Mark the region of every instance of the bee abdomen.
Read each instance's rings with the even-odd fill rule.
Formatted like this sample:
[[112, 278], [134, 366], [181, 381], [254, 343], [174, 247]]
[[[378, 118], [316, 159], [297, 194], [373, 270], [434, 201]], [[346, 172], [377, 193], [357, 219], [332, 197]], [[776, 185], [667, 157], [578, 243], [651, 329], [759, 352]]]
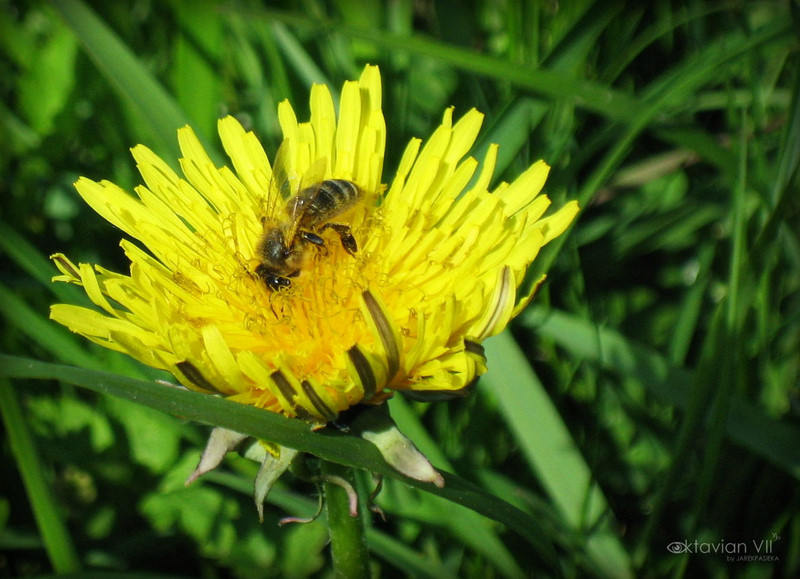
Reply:
[[324, 180], [319, 186], [319, 190], [309, 205], [306, 214], [308, 221], [315, 223], [327, 220], [343, 212], [353, 206], [359, 199], [361, 192], [357, 185], [351, 181], [338, 179]]
[[351, 181], [340, 179], [331, 179], [323, 181], [321, 188], [322, 191], [327, 191], [339, 196], [342, 202], [355, 203], [358, 199], [360, 195], [360, 190], [356, 184]]

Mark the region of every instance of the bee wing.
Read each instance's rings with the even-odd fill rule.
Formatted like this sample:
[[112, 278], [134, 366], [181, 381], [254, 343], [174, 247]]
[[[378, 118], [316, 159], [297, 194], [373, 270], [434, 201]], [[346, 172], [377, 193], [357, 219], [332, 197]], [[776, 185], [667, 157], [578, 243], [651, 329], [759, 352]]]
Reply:
[[325, 173], [327, 166], [327, 159], [323, 157], [318, 159], [310, 165], [301, 178], [299, 187], [296, 192], [296, 198], [298, 202], [291, 203], [286, 207], [292, 219], [300, 219], [310, 203], [316, 196], [324, 179]]
[[327, 158], [321, 157], [312, 163], [302, 176], [297, 194], [287, 202], [287, 210], [291, 223], [291, 227], [287, 235], [287, 239], [293, 242], [300, 223], [308, 208], [312, 205], [314, 200], [319, 192], [325, 176], [325, 172], [327, 168]]
[[264, 206], [264, 216], [266, 220], [274, 221], [282, 218], [277, 215], [282, 209], [285, 200], [289, 198], [293, 193], [292, 188], [292, 180], [287, 169], [288, 162], [290, 158], [290, 144], [288, 140], [284, 140], [277, 151], [272, 164], [272, 174], [269, 189], [266, 196]]

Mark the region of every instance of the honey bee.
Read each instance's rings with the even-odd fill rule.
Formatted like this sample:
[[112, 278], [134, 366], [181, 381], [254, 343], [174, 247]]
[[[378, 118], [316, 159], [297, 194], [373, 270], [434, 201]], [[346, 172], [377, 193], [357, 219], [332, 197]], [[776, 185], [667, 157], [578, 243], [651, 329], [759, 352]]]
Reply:
[[[298, 192], [291, 195], [291, 182], [286, 175], [283, 166], [283, 146], [276, 155], [273, 174], [273, 189], [270, 193], [270, 202], [274, 208], [262, 219], [264, 233], [257, 247], [256, 253], [261, 262], [255, 269], [256, 275], [264, 281], [270, 290], [275, 291], [291, 286], [291, 278], [298, 276], [307, 251], [311, 246], [324, 247], [324, 242], [320, 234], [329, 228], [337, 233], [345, 250], [353, 256], [358, 250], [357, 242], [348, 225], [330, 221], [354, 206], [363, 195], [362, 190], [353, 182], [341, 179], [322, 179], [327, 161], [323, 158], [313, 165], [301, 180]], [[273, 209], [282, 204], [283, 208]]]

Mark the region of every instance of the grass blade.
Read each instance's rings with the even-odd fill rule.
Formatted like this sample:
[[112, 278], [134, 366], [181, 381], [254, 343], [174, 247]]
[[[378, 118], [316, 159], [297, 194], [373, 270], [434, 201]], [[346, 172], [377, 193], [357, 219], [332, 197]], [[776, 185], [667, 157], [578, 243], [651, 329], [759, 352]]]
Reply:
[[[470, 511], [452, 505], [444, 501], [426, 501], [426, 510], [440, 513], [436, 518], [455, 536], [478, 552], [484, 553], [506, 576], [515, 577], [524, 575], [511, 554], [487, 520]], [[392, 416], [402, 432], [409, 437], [425, 456], [438, 468], [455, 473], [452, 465], [440, 447], [433, 439], [405, 399], [398, 396], [389, 401]], [[542, 534], [539, 539], [540, 545], [549, 543]], [[546, 547], [542, 547], [540, 551], [546, 552]]]
[[[656, 352], [632, 342], [613, 330], [601, 328], [563, 312], [553, 311], [546, 312], [540, 308], [532, 307], [523, 314], [524, 323], [535, 329], [538, 335], [552, 339], [559, 345], [577, 357], [599, 363], [603, 369], [619, 375], [635, 379], [660, 399], [681, 409], [688, 408], [690, 398], [689, 385], [693, 378], [693, 372], [685, 368], [670, 365], [665, 358]], [[757, 455], [769, 461], [800, 480], [800, 427], [789, 422], [773, 419], [761, 409], [734, 393], [726, 423], [726, 432], [728, 437]]]
[[586, 534], [588, 538], [586, 549], [598, 568], [601, 575], [618, 577], [631, 576], [630, 560], [618, 537], [606, 526], [609, 509], [601, 490], [593, 481], [592, 473], [574, 442], [563, 420], [517, 345], [507, 332], [486, 341], [487, 357], [492, 360], [492, 367], [483, 380], [489, 384], [483, 391], [492, 393], [515, 435], [516, 440], [542, 484], [571, 527]]
[[78, 0], [52, 0], [52, 4], [79, 39], [84, 49], [94, 63], [120, 96], [123, 101], [130, 105], [152, 135], [153, 141], [149, 141], [157, 151], [165, 154], [167, 158], [178, 158], [176, 129], [189, 123], [188, 118], [175, 101], [135, 55], [118, 37], [85, 3]]
[[626, 94], [603, 85], [543, 68], [521, 65], [515, 62], [482, 54], [478, 52], [417, 35], [396, 34], [382, 30], [362, 29], [323, 20], [304, 17], [297, 14], [278, 10], [268, 9], [262, 12], [264, 21], [277, 21], [318, 31], [335, 28], [338, 32], [353, 38], [366, 41], [386, 50], [401, 51], [414, 55], [431, 57], [461, 70], [510, 82], [516, 87], [524, 89], [534, 94], [555, 99], [562, 99], [575, 105], [623, 122], [628, 119], [631, 112], [639, 110], [640, 106], [635, 99]]
[[17, 328], [24, 334], [29, 336], [32, 340], [41, 344], [63, 360], [69, 360], [87, 367], [99, 368], [100, 364], [81, 346], [75, 336], [53, 324], [6, 286], [0, 283], [0, 315], [8, 321], [10, 326]]
[[59, 509], [44, 475], [44, 470], [31, 433], [27, 425], [16, 394], [9, 380], [0, 377], [0, 411], [15, 459], [21, 475], [49, 558], [55, 572], [59, 574], [77, 572], [80, 568], [80, 561], [73, 545], [63, 517]]
[[541, 542], [536, 519], [471, 483], [451, 474], [443, 473], [446, 483], [442, 489], [405, 478], [386, 463], [373, 445], [362, 439], [327, 430], [313, 433], [307, 423], [219, 398], [179, 388], [108, 373], [42, 362], [0, 354], [0, 376], [58, 380], [95, 391], [133, 401], [187, 419], [223, 427], [312, 454], [329, 461], [381, 474], [404, 481], [408, 484], [465, 506], [509, 527], [535, 545]]

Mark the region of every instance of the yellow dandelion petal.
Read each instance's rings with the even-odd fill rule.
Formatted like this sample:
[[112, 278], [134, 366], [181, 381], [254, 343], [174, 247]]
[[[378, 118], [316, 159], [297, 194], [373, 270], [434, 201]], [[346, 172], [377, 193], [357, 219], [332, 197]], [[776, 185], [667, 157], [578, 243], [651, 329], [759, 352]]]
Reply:
[[494, 290], [489, 300], [489, 307], [485, 310], [483, 318], [471, 329], [476, 339], [480, 341], [497, 334], [503, 329], [508, 322], [514, 309], [516, 289], [511, 268], [505, 267], [499, 272], [498, 281], [494, 286]]
[[[532, 203], [543, 199], [537, 195], [542, 189], [549, 173], [550, 167], [543, 161], [538, 161], [523, 173], [508, 187], [501, 194], [503, 200], [507, 207], [510, 214], [513, 214]], [[542, 213], [534, 216], [535, 220], [539, 218], [546, 208], [546, 204], [542, 209]]]
[[386, 197], [385, 203], [394, 205], [406, 200], [402, 196], [401, 191], [405, 185], [408, 175], [413, 167], [419, 151], [422, 141], [415, 138], [410, 141], [405, 150], [400, 163], [393, 182], [389, 191]]
[[[187, 209], [200, 218], [210, 216], [212, 212], [218, 216], [232, 213], [243, 208], [243, 204], [252, 209], [256, 209], [252, 204], [252, 198], [241, 181], [226, 168], [217, 169], [203, 148], [195, 133], [187, 126], [178, 131], [179, 143], [183, 156], [180, 160], [181, 169], [194, 190], [203, 194], [192, 195], [193, 204]], [[203, 226], [212, 225], [216, 222], [207, 223], [203, 220]], [[185, 191], [189, 189], [185, 185], [181, 188]]]
[[96, 182], [82, 176], [75, 184], [76, 189], [83, 199], [102, 217], [129, 235], [136, 237], [137, 225], [149, 219], [149, 214], [144, 206], [121, 188], [107, 181]]
[[229, 116], [218, 121], [218, 129], [224, 149], [231, 160], [237, 176], [248, 190], [244, 198], [252, 203], [268, 190], [272, 176], [272, 168], [269, 160], [260, 142], [254, 133], [245, 131], [241, 124], [234, 118]]
[[466, 195], [472, 195], [476, 192], [487, 191], [493, 175], [496, 164], [497, 156], [500, 147], [496, 144], [491, 144], [488, 148], [483, 163], [483, 167], [475, 186]]
[[577, 215], [580, 210], [576, 201], [571, 201], [552, 216], [541, 219], [536, 225], [543, 231], [545, 244], [564, 233]]
[[336, 157], [333, 169], [334, 174], [344, 179], [354, 179], [354, 168], [358, 155], [358, 147], [359, 127], [361, 123], [361, 95], [358, 84], [354, 82], [346, 82], [341, 94], [338, 129], [336, 136]]
[[80, 277], [79, 268], [67, 258], [64, 254], [57, 253], [50, 256], [57, 268], [63, 275], [53, 277], [51, 281], [69, 282], [79, 284], [80, 282]]
[[241, 370], [222, 333], [216, 325], [210, 324], [202, 327], [202, 337], [204, 345], [210, 361], [216, 369], [218, 373], [222, 375], [225, 383], [229, 384], [237, 391], [241, 391], [243, 378]]
[[397, 390], [427, 399], [464, 394], [487, 367], [481, 341], [501, 331], [533, 297], [535, 288], [518, 295], [526, 271], [541, 247], [565, 231], [579, 209], [571, 202], [545, 217], [550, 201], [541, 193], [550, 167], [538, 161], [511, 183], [501, 183], [490, 192], [498, 148], [491, 144], [481, 164], [470, 156], [484, 117], [473, 109], [454, 121], [454, 109], [446, 109], [440, 125], [427, 140], [411, 139], [391, 180], [382, 176], [387, 130], [381, 107], [381, 79], [377, 67], [367, 66], [358, 81], [344, 83], [338, 113], [328, 88], [319, 84], [311, 88], [309, 121], [300, 121], [288, 100], [278, 105], [278, 118], [285, 139], [272, 162], [256, 136], [230, 116], [218, 121], [219, 135], [231, 166], [216, 167], [189, 126], [178, 130], [181, 175], [143, 145], [131, 149], [144, 182], [132, 196], [108, 181], [77, 180], [78, 192], [100, 215], [138, 241], [120, 243], [131, 267], [126, 275], [52, 256], [59, 273], [53, 279], [82, 286], [97, 310], [54, 304], [50, 317], [90, 340], [171, 372], [185, 386], [318, 424], [328, 423], [344, 410], [359, 403], [379, 404]]
[[96, 275], [89, 264], [80, 264], [79, 271], [81, 282], [87, 294], [91, 301], [113, 316], [117, 315], [115, 310], [104, 296]]
[[518, 302], [511, 315], [512, 319], [518, 315], [533, 300], [546, 279], [546, 275], [541, 275], [531, 286], [527, 293], [520, 298], [518, 298]]
[[299, 140], [299, 123], [292, 107], [288, 100], [284, 100], [278, 104], [278, 118], [283, 134], [285, 140], [296, 144]]
[[67, 304], [54, 304], [50, 310], [50, 318], [68, 327], [75, 332], [90, 338], [102, 339], [108, 342], [112, 329], [137, 329], [134, 325], [122, 320], [117, 320], [103, 315], [98, 312], [84, 308]]
[[[325, 152], [334, 150], [334, 139], [336, 135], [336, 115], [333, 100], [326, 86], [316, 84], [312, 86], [311, 94], [310, 107], [311, 117], [310, 121], [317, 151]], [[327, 165], [329, 169], [333, 161], [327, 158]]]

